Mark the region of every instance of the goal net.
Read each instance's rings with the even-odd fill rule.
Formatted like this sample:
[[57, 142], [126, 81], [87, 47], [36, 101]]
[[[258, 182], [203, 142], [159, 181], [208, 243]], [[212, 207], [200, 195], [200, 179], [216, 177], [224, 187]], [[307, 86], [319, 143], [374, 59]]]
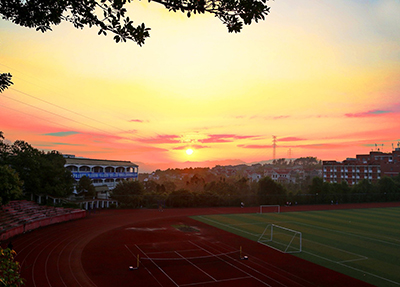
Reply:
[[280, 206], [278, 205], [260, 205], [260, 214], [265, 213], [280, 213]]
[[297, 231], [273, 224], [268, 224], [261, 235], [258, 240], [258, 243], [268, 246], [284, 253], [300, 253], [302, 250], [302, 232]]

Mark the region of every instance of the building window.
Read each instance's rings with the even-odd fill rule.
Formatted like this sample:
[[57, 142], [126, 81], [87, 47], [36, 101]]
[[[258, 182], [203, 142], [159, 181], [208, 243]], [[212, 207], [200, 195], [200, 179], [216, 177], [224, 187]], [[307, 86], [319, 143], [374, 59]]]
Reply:
[[109, 172], [114, 172], [115, 169], [112, 167], [106, 167], [105, 172], [111, 173]]
[[104, 167], [96, 166], [94, 167], [93, 168], [93, 172], [98, 173], [103, 172], [104, 169], [102, 168]]
[[78, 171], [78, 167], [74, 166], [67, 166], [66, 168], [72, 172], [74, 172]]

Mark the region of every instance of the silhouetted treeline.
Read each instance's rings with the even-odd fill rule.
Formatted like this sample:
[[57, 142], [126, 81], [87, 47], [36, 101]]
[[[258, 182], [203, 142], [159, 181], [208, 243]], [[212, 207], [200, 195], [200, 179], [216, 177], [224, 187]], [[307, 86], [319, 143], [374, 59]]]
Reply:
[[239, 206], [242, 201], [247, 206], [254, 206], [264, 204], [329, 204], [352, 203], [371, 202], [400, 201], [400, 175], [394, 178], [384, 177], [374, 184], [365, 179], [352, 187], [345, 182], [339, 183], [331, 183], [323, 182], [322, 178], [317, 177], [297, 183], [283, 184], [273, 180], [269, 177], [265, 177], [256, 182], [244, 177], [233, 179], [229, 179], [222, 177], [208, 182], [197, 174], [184, 183], [185, 187], [178, 187], [174, 182], [168, 181], [160, 183], [150, 180], [143, 182], [122, 182], [118, 184], [113, 193], [113, 198], [120, 200], [120, 206], [124, 208], [155, 208], [160, 205], [171, 207], [206, 207], [229, 206]]

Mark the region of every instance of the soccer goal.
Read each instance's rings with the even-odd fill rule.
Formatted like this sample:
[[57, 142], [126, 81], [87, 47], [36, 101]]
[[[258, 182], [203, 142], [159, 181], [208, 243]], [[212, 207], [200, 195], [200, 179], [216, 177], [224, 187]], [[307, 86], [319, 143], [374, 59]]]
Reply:
[[265, 213], [280, 213], [280, 206], [278, 205], [260, 205], [260, 214]]
[[258, 240], [258, 243], [265, 245], [284, 253], [300, 253], [302, 250], [302, 232], [297, 231], [273, 224], [268, 224], [261, 235]]

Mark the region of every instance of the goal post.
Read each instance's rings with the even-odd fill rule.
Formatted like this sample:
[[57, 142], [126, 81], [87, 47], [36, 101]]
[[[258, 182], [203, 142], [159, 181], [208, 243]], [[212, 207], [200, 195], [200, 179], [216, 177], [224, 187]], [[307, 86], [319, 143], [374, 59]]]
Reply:
[[273, 224], [268, 224], [259, 238], [258, 243], [262, 244], [284, 253], [300, 253], [302, 250], [302, 233], [298, 231], [294, 230], [288, 228]]
[[280, 213], [280, 205], [260, 205], [260, 212], [259, 212], [260, 214], [267, 213]]

